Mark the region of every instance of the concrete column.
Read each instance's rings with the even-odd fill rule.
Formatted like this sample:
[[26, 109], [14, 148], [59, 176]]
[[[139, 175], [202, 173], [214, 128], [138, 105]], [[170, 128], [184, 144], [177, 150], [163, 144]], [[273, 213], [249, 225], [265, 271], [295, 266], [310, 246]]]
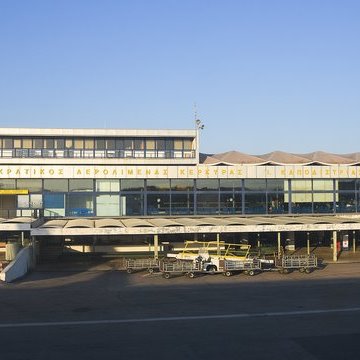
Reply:
[[281, 254], [281, 234], [279, 231], [277, 234], [278, 250], [278, 258], [280, 258]]
[[220, 249], [220, 234], [218, 233], [216, 234], [217, 248], [217, 255], [220, 255], [221, 254]]
[[337, 250], [337, 231], [333, 231], [333, 261], [336, 262], [337, 262], [338, 257]]
[[307, 255], [310, 255], [310, 242], [309, 235], [310, 235], [308, 231], [307, 234]]
[[353, 251], [355, 254], [356, 250], [356, 232], [354, 229], [353, 234]]
[[154, 237], [154, 258], [157, 259], [158, 259], [158, 234], [155, 234]]

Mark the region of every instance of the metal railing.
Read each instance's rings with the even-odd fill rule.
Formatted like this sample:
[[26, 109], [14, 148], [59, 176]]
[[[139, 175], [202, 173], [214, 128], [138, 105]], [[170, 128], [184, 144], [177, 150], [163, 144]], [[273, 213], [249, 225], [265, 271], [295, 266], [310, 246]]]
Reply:
[[189, 158], [191, 159], [196, 157], [196, 150], [136, 150], [132, 149], [128, 150], [107, 150], [85, 149], [7, 149], [0, 149], [0, 157], [5, 158], [102, 158], [100, 159], [109, 158], [160, 158], [177, 159]]

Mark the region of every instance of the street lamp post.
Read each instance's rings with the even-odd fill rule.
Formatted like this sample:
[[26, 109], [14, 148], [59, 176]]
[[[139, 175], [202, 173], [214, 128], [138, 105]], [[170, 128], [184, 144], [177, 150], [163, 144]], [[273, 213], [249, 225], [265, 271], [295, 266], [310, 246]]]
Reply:
[[196, 143], [197, 147], [196, 148], [196, 153], [197, 159], [199, 162], [200, 144], [200, 130], [202, 130], [204, 129], [204, 125], [201, 120], [197, 118], [197, 115], [195, 111], [195, 120], [196, 138]]

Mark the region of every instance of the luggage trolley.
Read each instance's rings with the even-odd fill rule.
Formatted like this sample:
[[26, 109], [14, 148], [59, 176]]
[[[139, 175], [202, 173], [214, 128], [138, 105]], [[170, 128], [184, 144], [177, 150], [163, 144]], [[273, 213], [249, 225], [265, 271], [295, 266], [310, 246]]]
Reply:
[[285, 274], [292, 270], [299, 270], [300, 272], [304, 272], [308, 274], [313, 270], [318, 267], [317, 257], [313, 254], [309, 255], [283, 255], [279, 258], [275, 256], [275, 266], [280, 272]]
[[159, 261], [158, 259], [150, 258], [128, 258], [130, 259], [126, 259], [126, 269], [127, 273], [131, 274], [135, 271], [139, 271], [146, 270], [150, 273], [152, 273], [156, 270], [159, 270]]
[[203, 272], [201, 263], [191, 260], [178, 260], [176, 261], [167, 262], [163, 261], [160, 264], [160, 270], [163, 274], [163, 278], [169, 279], [173, 273], [174, 274], [187, 275], [188, 277], [193, 278], [195, 277], [197, 273], [199, 273]]
[[224, 265], [223, 274], [228, 277], [238, 272], [243, 272], [248, 275], [252, 276], [256, 274], [257, 273], [261, 272], [261, 262], [259, 259], [255, 258], [247, 258], [249, 259], [239, 260], [225, 260]]

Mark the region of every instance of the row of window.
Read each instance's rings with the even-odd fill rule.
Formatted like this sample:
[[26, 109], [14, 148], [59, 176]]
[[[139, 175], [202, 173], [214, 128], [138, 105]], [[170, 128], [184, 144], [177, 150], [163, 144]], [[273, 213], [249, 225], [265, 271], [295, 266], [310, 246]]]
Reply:
[[[44, 209], [45, 216], [128, 216], [159, 215], [180, 215], [255, 214], [335, 213], [352, 213], [360, 211], [360, 193], [340, 192], [336, 194], [310, 194], [308, 201], [296, 202], [285, 198], [286, 193], [263, 193], [203, 192], [195, 193], [173, 192], [150, 192], [146, 193], [138, 192], [123, 192], [118, 194], [102, 193], [52, 193], [21, 195], [17, 195], [17, 202], [14, 207], [19, 210], [30, 209]], [[1, 210], [9, 210], [4, 208]]]
[[71, 149], [84, 150], [164, 150], [193, 150], [193, 139], [189, 138], [130, 138], [126, 137], [122, 138], [81, 138], [83, 137], [74, 138], [48, 137], [50, 138], [10, 137], [2, 137], [0, 140], [0, 149], [48, 149], [67, 150]]
[[137, 191], [167, 191], [171, 190], [180, 191], [192, 191], [195, 189], [198, 191], [230, 191], [239, 192], [243, 191], [262, 192], [283, 192], [304, 193], [321, 192], [330, 193], [340, 191], [351, 191], [360, 190], [360, 180], [336, 179], [323, 180], [319, 179], [308, 180], [284, 179], [190, 179], [97, 179], [0, 179], [0, 189], [27, 189], [31, 192], [102, 192]]

